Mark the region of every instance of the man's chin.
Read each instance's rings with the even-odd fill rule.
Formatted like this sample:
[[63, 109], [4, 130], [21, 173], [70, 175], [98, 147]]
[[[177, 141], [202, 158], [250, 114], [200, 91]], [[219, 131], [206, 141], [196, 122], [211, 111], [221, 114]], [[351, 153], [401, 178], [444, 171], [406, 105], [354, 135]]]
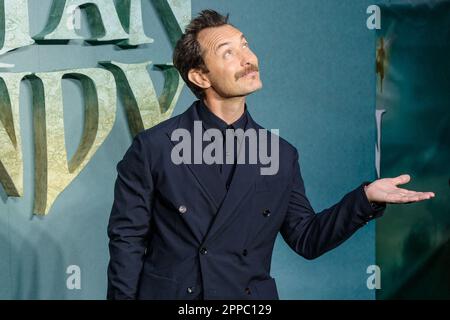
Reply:
[[257, 85], [255, 85], [250, 88], [246, 88], [245, 93], [243, 94], [244, 96], [249, 95], [261, 89], [262, 87], [262, 82], [258, 82], [260, 83]]
[[244, 97], [249, 95], [261, 89], [262, 88], [262, 84], [261, 81], [258, 85], [250, 86], [244, 88], [242, 87], [237, 90], [233, 92], [225, 92], [219, 93], [218, 92], [219, 96], [229, 98], [240, 97]]
[[250, 90], [248, 94], [250, 94], [260, 90], [261, 88], [262, 90], [262, 82], [260, 82], [258, 86], [255, 87], [251, 90]]

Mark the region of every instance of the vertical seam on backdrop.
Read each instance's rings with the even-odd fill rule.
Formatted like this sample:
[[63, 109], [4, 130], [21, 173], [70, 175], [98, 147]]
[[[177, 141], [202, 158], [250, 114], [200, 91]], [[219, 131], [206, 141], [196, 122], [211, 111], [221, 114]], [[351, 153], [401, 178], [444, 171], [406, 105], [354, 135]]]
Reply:
[[8, 247], [9, 253], [8, 251], [9, 261], [9, 273], [8, 271], [10, 281], [9, 282], [8, 296], [11, 297], [12, 297], [13, 280], [12, 273], [12, 251], [11, 247], [12, 247], [11, 235], [10, 228], [11, 230], [10, 223], [10, 215], [11, 211], [9, 207], [8, 209], [7, 216], [7, 225], [8, 243]]

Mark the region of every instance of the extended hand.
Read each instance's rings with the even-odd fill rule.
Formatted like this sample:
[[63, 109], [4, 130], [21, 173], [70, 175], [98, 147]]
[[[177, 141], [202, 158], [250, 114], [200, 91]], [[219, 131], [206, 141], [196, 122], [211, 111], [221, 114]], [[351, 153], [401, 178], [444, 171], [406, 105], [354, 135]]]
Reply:
[[379, 179], [366, 186], [365, 190], [367, 197], [370, 202], [400, 203], [407, 203], [416, 202], [424, 200], [429, 199], [436, 195], [432, 192], [418, 192], [400, 188], [397, 187], [397, 185], [409, 183], [411, 177], [407, 174], [404, 174], [394, 178], [389, 178]]

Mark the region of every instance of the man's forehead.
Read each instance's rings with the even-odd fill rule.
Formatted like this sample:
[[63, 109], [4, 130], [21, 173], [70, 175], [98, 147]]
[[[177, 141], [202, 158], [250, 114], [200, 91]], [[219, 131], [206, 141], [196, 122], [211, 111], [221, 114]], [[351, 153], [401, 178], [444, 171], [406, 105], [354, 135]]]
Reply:
[[198, 40], [203, 50], [209, 51], [213, 51], [217, 49], [221, 44], [231, 41], [242, 36], [242, 32], [236, 28], [230, 25], [222, 25], [224, 26], [207, 28], [200, 31], [198, 35]]

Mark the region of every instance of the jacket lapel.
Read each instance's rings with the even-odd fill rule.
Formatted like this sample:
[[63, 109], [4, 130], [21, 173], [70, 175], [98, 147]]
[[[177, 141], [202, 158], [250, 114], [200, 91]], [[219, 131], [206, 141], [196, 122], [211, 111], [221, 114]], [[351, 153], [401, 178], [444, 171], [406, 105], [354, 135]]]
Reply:
[[[248, 193], [255, 191], [253, 187], [260, 172], [261, 165], [259, 161], [255, 164], [250, 164], [248, 160], [248, 150], [246, 150], [246, 156], [247, 158], [244, 164], [237, 164], [228, 192], [225, 196], [222, 205], [216, 215], [216, 217], [211, 226], [205, 238], [204, 244], [209, 243], [218, 235], [220, 235], [221, 231], [235, 219], [239, 216], [239, 211], [236, 210]], [[253, 120], [248, 113], [248, 124], [247, 129], [251, 128], [257, 131], [259, 127]], [[241, 148], [245, 147], [245, 142], [242, 142]], [[259, 136], [257, 135], [258, 147], [259, 145]]]
[[[199, 227], [190, 225], [189, 221], [185, 220], [200, 243], [206, 243], [211, 241], [230, 223], [238, 216], [237, 208], [248, 193], [253, 191], [253, 187], [256, 179], [260, 173], [261, 163], [249, 164], [247, 160], [244, 164], [237, 163], [228, 193], [223, 183], [218, 183], [218, 181], [222, 181], [218, 171], [206, 164], [185, 164], [198, 182], [202, 190], [216, 209], [216, 215], [206, 234], [200, 234]], [[171, 136], [174, 129], [181, 128], [188, 130], [193, 137], [194, 129], [194, 121], [200, 121], [196, 108], [198, 102], [194, 102], [181, 116], [175, 128], [169, 128], [166, 133], [172, 144], [178, 143], [171, 140]], [[261, 127], [248, 115], [248, 128], [252, 128], [256, 130]], [[259, 144], [259, 137], [257, 134], [258, 146]], [[245, 147], [243, 142], [240, 147]], [[193, 149], [191, 154], [193, 158]], [[245, 156], [248, 157], [248, 151]]]
[[[218, 210], [227, 191], [225, 187], [222, 183], [218, 183], [218, 181], [222, 181], [218, 171], [210, 165], [202, 164], [196, 164], [192, 163], [190, 164], [185, 164], [193, 175], [200, 185], [203, 192], [210, 200], [216, 209]], [[191, 137], [195, 138], [194, 135], [194, 121], [200, 121], [196, 108], [198, 101], [192, 104], [180, 118], [177, 128], [182, 128], [187, 130], [191, 133]], [[174, 146], [177, 142], [171, 140], [173, 129], [169, 129], [166, 133], [171, 141]], [[191, 143], [192, 147], [191, 152], [192, 160], [193, 158], [193, 143]]]

